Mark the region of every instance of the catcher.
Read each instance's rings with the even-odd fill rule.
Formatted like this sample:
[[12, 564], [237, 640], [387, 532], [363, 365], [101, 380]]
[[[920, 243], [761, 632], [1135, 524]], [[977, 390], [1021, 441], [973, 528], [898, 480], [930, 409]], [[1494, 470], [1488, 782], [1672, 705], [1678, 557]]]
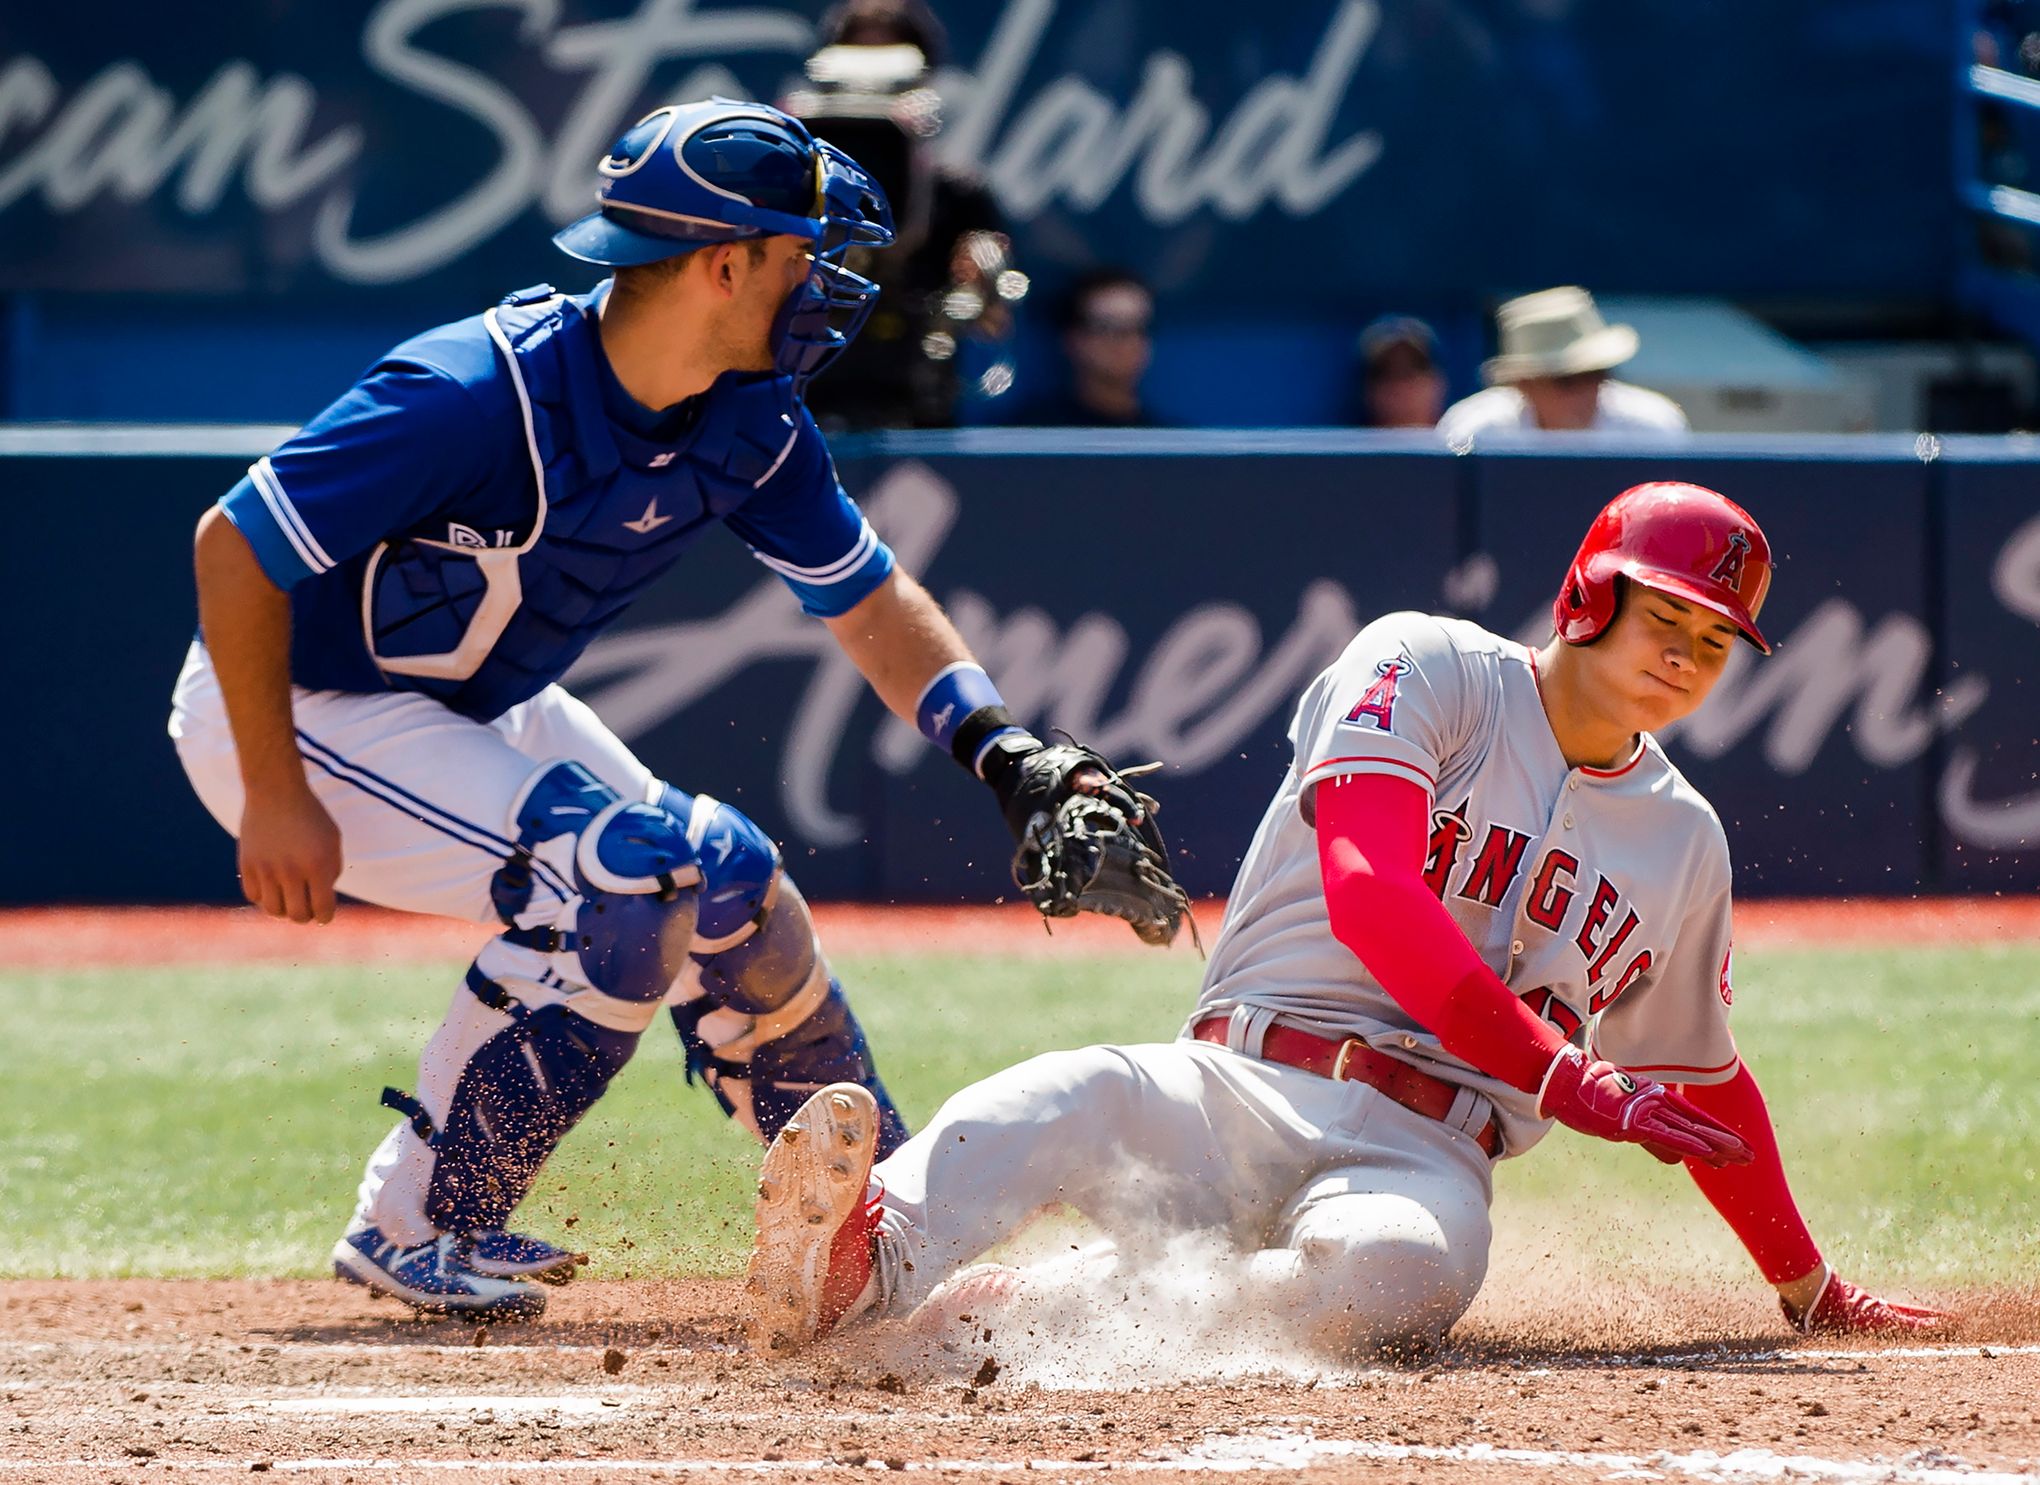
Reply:
[[[1554, 1122], [1681, 1163], [1744, 1244], [1802, 1332], [1928, 1328], [1946, 1317], [1877, 1298], [1834, 1274], [1795, 1208], [1763, 1097], [1732, 1039], [1730, 861], [1721, 823], [1650, 735], [1702, 704], [1740, 638], [1768, 654], [1757, 620], [1773, 569], [1757, 523], [1719, 493], [1660, 483], [1626, 491], [1595, 520], [1555, 602], [1555, 635], [1536, 651], [1460, 620], [1402, 612], [1372, 622], [1304, 693], [1292, 726], [1294, 759], [1243, 862], [1195, 1011], [1174, 1043], [1048, 1053], [958, 1093], [921, 1134], [871, 1171], [874, 1111], [867, 1093], [845, 1084], [821, 1091], [787, 1126], [764, 1160], [749, 1280], [754, 1347], [792, 1351], [853, 1316], [904, 1313], [1048, 1202], [1074, 1205], [1126, 1246], [1190, 1230], [1217, 1234], [1240, 1254], [1234, 1294], [1258, 1313], [1292, 1319], [1306, 1345], [1340, 1355], [1442, 1338], [1480, 1289], [1488, 1261], [1492, 1164], [1533, 1147]], [[981, 1267], [951, 1284], [944, 1298], [980, 1317], [1024, 1282], [1015, 1271]]]
[[199, 523], [195, 561], [202, 631], [174, 691], [171, 732], [196, 793], [237, 840], [248, 900], [293, 921], [331, 918], [336, 891], [393, 908], [495, 924], [421, 1059], [416, 1093], [386, 1089], [382, 1102], [402, 1115], [369, 1160], [353, 1215], [331, 1252], [338, 1275], [425, 1311], [530, 1317], [577, 1267], [576, 1254], [507, 1226], [543, 1164], [630, 1058], [663, 1006], [724, 1112], [768, 1140], [814, 1088], [843, 1079], [863, 1085], [885, 1148], [907, 1135], [775, 844], [733, 806], [662, 781], [557, 680], [633, 600], [717, 524], [732, 530], [829, 633], [885, 704], [993, 786], [1019, 828], [1056, 810], [1095, 756], [1043, 745], [1017, 725], [939, 606], [896, 560], [839, 484], [829, 451], [803, 401], [807, 386], [858, 334], [877, 289], [846, 265], [850, 253], [892, 240], [885, 196], [861, 166], [774, 108], [712, 99], [653, 110], [599, 161], [597, 208], [554, 237], [563, 253], [611, 271], [584, 295], [539, 286], [409, 340], [239, 482]]

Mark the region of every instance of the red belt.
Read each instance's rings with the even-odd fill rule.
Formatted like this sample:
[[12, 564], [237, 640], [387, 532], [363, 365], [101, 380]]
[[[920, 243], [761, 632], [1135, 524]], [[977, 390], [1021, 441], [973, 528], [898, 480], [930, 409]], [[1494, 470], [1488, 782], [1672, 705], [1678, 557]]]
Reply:
[[[1440, 1122], [1447, 1120], [1461, 1090], [1456, 1085], [1428, 1074], [1399, 1059], [1380, 1053], [1357, 1038], [1329, 1039], [1279, 1024], [1269, 1027], [1262, 1041], [1261, 1058], [1339, 1081], [1362, 1081], [1412, 1112]], [[1229, 1016], [1212, 1016], [1199, 1021], [1192, 1029], [1193, 1039], [1220, 1045], [1228, 1043]], [[1490, 1158], [1498, 1158], [1503, 1148], [1498, 1121], [1491, 1115], [1480, 1128], [1468, 1133]]]

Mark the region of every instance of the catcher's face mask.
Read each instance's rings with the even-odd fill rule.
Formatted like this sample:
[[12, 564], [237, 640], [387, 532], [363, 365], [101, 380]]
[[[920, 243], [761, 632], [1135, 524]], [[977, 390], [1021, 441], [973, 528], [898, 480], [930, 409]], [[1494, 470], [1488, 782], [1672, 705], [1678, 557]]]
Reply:
[[845, 267], [844, 259], [853, 248], [887, 246], [894, 236], [889, 206], [881, 188], [853, 159], [825, 141], [816, 141], [816, 226], [810, 273], [781, 306], [771, 337], [776, 370], [792, 379], [796, 396], [850, 344], [869, 316], [879, 293], [877, 284]]

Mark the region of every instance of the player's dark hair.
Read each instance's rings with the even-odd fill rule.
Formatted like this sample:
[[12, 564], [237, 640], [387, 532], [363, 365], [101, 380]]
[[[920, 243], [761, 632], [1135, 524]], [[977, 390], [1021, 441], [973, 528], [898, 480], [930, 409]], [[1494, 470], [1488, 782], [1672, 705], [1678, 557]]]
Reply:
[[1101, 266], [1086, 271], [1073, 280], [1057, 307], [1057, 327], [1064, 331], [1082, 328], [1089, 315], [1089, 303], [1093, 296], [1107, 289], [1128, 286], [1151, 294], [1152, 290], [1142, 277], [1128, 269], [1114, 266]]
[[1590, 644], [1596, 642], [1612, 630], [1620, 619], [1630, 597], [1631, 580], [1626, 574], [1616, 573], [1611, 579], [1613, 601], [1608, 621]]
[[[1624, 574], [1616, 572], [1611, 579], [1611, 589], [1614, 600], [1609, 620], [1592, 638], [1582, 641], [1573, 642], [1576, 648], [1591, 647], [1612, 630], [1619, 619], [1627, 602], [1631, 580]], [[1573, 600], [1576, 604], [1584, 601], [1584, 593]]]

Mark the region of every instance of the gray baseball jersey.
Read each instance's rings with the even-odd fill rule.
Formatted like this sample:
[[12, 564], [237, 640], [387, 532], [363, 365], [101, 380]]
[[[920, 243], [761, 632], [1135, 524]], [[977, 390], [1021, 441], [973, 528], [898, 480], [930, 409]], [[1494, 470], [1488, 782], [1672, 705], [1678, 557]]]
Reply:
[[1507, 1152], [1523, 1152], [1550, 1127], [1535, 1116], [1534, 1097], [1485, 1076], [1451, 1055], [1388, 994], [1330, 930], [1310, 810], [1315, 786], [1346, 775], [1382, 774], [1418, 783], [1434, 803], [1425, 878], [1485, 963], [1547, 1020], [1603, 1058], [1670, 1083], [1716, 1083], [1733, 1076], [1739, 1058], [1729, 1031], [1732, 869], [1719, 818], [1646, 733], [1630, 761], [1610, 770], [1567, 766], [1541, 706], [1534, 652], [1463, 620], [1397, 612], [1370, 623], [1305, 691], [1291, 727], [1293, 762], [1244, 859], [1193, 1019], [1248, 1008], [1322, 1035], [1352, 1035], [1488, 1098], [1501, 1119]]

